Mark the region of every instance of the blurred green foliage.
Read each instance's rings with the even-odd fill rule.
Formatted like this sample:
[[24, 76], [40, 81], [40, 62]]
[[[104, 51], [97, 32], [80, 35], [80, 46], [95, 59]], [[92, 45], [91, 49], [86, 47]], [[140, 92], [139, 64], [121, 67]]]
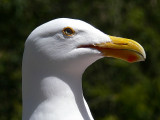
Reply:
[[81, 19], [95, 26], [106, 33], [111, 35], [124, 37], [133, 39], [139, 42], [146, 50], [147, 58], [145, 62], [135, 63], [131, 64], [118, 60], [110, 58], [106, 58], [99, 60], [87, 69], [83, 76], [83, 81], [84, 93], [90, 107], [95, 120], [160, 120], [160, 69], [159, 71], [160, 63], [160, 21], [160, 0], [76, 0], [31, 0], [1, 0], [0, 3], [0, 120], [21, 120], [22, 107], [21, 92], [21, 66], [24, 44], [27, 37], [34, 28], [50, 20], [61, 17], [67, 17]]

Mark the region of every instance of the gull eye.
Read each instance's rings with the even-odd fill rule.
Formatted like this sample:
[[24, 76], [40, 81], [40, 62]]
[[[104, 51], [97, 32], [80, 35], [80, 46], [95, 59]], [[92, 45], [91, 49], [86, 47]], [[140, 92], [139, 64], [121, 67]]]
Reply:
[[68, 27], [65, 27], [62, 32], [63, 32], [64, 35], [68, 36], [72, 36], [75, 32], [72, 28]]

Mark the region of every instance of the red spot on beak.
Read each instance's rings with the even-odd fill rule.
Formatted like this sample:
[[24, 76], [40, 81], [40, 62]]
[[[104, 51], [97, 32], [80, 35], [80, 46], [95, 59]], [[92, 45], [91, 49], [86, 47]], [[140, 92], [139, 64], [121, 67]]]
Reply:
[[137, 60], [138, 59], [137, 56], [132, 55], [128, 57], [127, 61], [132, 63], [133, 62]]

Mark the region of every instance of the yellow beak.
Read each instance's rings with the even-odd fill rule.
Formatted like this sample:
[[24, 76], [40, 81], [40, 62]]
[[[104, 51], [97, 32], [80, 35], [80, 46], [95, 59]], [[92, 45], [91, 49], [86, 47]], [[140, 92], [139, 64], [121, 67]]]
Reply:
[[102, 52], [103, 55], [107, 57], [112, 57], [121, 59], [129, 62], [133, 62], [144, 61], [146, 57], [145, 51], [144, 50], [142, 46], [138, 43], [132, 40], [124, 38], [116, 37], [112, 36], [109, 36], [111, 40], [111, 42], [104, 43], [98, 44], [97, 44], [93, 47], [95, 48]]

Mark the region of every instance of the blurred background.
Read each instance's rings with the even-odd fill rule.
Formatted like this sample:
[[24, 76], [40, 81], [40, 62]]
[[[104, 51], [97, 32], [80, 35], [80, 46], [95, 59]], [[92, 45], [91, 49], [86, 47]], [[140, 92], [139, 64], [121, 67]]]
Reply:
[[96, 62], [86, 70], [83, 76], [83, 83], [84, 95], [87, 100], [95, 120], [160, 120], [160, 61], [160, 0], [0, 0], [0, 120], [21, 120], [22, 106], [21, 77], [22, 55], [23, 55], [24, 43], [26, 39], [33, 29], [42, 24], [55, 18], [66, 17], [80, 19], [86, 21], [102, 31], [110, 35], [119, 36], [136, 40], [143, 46], [147, 54], [147, 58], [145, 62], [135, 63], [130, 64], [120, 60], [109, 58], [104, 58]]

